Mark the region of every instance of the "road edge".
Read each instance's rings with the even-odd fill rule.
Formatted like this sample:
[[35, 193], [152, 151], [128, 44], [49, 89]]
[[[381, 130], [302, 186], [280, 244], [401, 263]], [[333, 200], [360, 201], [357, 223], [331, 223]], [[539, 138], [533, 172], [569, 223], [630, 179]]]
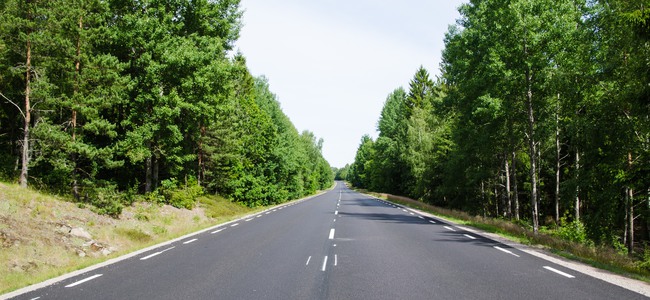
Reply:
[[2, 295], [0, 295], [0, 300], [7, 300], [21, 295], [30, 292], [52, 285], [73, 277], [122, 261], [171, 244], [208, 231], [214, 230], [221, 227], [226, 227], [232, 224], [265, 212], [292, 204], [303, 202], [322, 195], [330, 191], [336, 187], [336, 182], [334, 186], [326, 190], [322, 190], [315, 194], [298, 199], [285, 202], [255, 213], [245, 215], [239, 218], [233, 220], [208, 227], [173, 239], [119, 256], [94, 265], [49, 279], [42, 282], [30, 285]]
[[426, 217], [437, 219], [453, 225], [458, 228], [483, 237], [483, 238], [490, 239], [528, 254], [565, 267], [575, 271], [601, 280], [648, 297], [650, 297], [650, 284], [645, 282], [610, 272], [606, 270], [596, 268], [586, 264], [556, 255], [546, 250], [518, 243], [497, 234], [484, 231], [477, 228], [461, 225], [453, 221], [443, 217], [395, 203], [389, 200], [379, 198], [375, 196], [363, 193], [359, 193], [370, 197], [387, 202]]

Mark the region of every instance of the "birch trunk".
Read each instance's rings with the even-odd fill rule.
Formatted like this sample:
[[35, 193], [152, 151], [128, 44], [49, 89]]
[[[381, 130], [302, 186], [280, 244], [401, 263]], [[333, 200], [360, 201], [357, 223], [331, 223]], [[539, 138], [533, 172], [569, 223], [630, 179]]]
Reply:
[[530, 70], [526, 70], [526, 74], [527, 86], [526, 99], [528, 119], [528, 137], [530, 161], [531, 199], [531, 208], [533, 227], [533, 231], [536, 235], [539, 229], [538, 210], [538, 205], [537, 200], [538, 196], [537, 185], [537, 147], [535, 139], [535, 122], [532, 98], [533, 100], [532, 85], [532, 75]]

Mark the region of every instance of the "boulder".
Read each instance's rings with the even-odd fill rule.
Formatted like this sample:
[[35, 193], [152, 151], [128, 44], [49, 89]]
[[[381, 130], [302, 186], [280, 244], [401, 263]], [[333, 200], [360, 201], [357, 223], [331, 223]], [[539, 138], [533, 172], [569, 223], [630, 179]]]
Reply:
[[92, 240], [92, 236], [84, 229], [80, 227], [78, 227], [70, 230], [69, 234], [76, 237], [82, 238], [88, 240]]

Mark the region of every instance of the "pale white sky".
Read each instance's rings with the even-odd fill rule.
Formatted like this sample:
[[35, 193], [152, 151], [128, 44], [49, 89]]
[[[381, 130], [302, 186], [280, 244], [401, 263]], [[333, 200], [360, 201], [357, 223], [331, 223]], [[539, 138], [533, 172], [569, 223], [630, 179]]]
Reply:
[[373, 138], [377, 136], [376, 125], [386, 97], [395, 89], [401, 86], [408, 90], [408, 84], [418, 67], [422, 65], [434, 76], [439, 74], [439, 67], [444, 35], [448, 28], [459, 16], [457, 7], [466, 0], [287, 0], [241, 0], [241, 7], [244, 11], [243, 26], [236, 48], [245, 56], [251, 73], [256, 76], [265, 75], [269, 80], [271, 91], [276, 94], [284, 112], [292, 121], [299, 131], [308, 130], [324, 140], [323, 155], [333, 167], [342, 167], [347, 163], [352, 163], [361, 138], [365, 134], [370, 134]]

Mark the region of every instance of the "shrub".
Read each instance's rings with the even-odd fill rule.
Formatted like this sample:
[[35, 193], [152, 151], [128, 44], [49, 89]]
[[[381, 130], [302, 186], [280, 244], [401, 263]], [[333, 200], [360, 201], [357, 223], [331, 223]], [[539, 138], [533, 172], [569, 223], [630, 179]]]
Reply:
[[587, 236], [586, 229], [583, 223], [579, 221], [574, 221], [558, 228], [555, 234], [562, 239], [569, 241], [578, 243], [583, 244], [587, 244], [589, 240], [588, 240]]
[[119, 191], [117, 191], [115, 185], [105, 185], [103, 186], [95, 187], [91, 188], [89, 192], [86, 196], [87, 201], [94, 206], [93, 212], [94, 211], [99, 214], [109, 215], [114, 218], [118, 218], [121, 213], [124, 206], [122, 202], [124, 197]]
[[183, 187], [179, 187], [175, 178], [164, 180], [161, 183], [160, 191], [167, 203], [175, 207], [179, 208], [192, 209], [196, 203], [196, 199], [203, 194], [202, 188], [198, 185], [198, 181], [193, 177], [188, 179]]

